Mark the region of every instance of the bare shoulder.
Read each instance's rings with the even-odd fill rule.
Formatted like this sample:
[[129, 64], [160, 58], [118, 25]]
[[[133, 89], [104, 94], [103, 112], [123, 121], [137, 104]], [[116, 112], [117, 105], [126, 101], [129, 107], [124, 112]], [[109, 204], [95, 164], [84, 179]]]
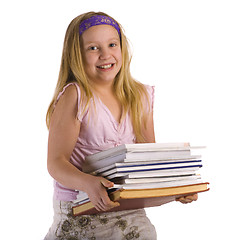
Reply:
[[58, 119], [62, 121], [65, 119], [65, 120], [69, 119], [75, 119], [77, 115], [78, 109], [78, 95], [76, 87], [74, 84], [72, 84], [64, 89], [61, 93], [58, 99], [54, 110], [52, 116], [53, 114], [52, 119], [58, 120]]
[[62, 92], [60, 94], [58, 101], [59, 103], [62, 99], [63, 102], [69, 101], [70, 103], [73, 102], [77, 101], [78, 97], [78, 95], [76, 87], [73, 83], [72, 85], [70, 85], [64, 88]]
[[79, 134], [80, 128], [80, 122], [77, 117], [78, 108], [77, 99], [77, 89], [73, 84], [64, 88], [60, 93], [53, 112], [51, 118], [49, 130], [48, 147], [48, 153], [49, 169], [55, 169], [54, 164], [56, 160], [61, 159], [64, 155], [64, 159], [70, 159], [70, 156], [73, 150]]

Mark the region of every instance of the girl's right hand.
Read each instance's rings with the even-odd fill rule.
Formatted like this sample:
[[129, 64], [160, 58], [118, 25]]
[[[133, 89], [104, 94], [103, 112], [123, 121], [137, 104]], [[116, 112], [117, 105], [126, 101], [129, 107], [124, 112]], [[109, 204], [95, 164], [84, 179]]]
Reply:
[[102, 177], [98, 177], [90, 175], [88, 175], [87, 182], [87, 187], [85, 191], [86, 191], [88, 195], [91, 202], [92, 202], [95, 207], [97, 211], [107, 211], [115, 207], [116, 207], [121, 205], [117, 202], [115, 202], [111, 201], [107, 193], [107, 189], [105, 188], [109, 188], [113, 186], [113, 183], [106, 179]]

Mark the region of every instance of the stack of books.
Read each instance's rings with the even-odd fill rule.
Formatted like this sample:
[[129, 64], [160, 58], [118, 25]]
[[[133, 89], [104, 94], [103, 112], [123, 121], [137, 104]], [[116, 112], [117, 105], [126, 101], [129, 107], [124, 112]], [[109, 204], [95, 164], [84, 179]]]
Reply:
[[[178, 197], [209, 190], [208, 183], [202, 181], [199, 171], [202, 165], [201, 155], [193, 155], [191, 150], [203, 148], [199, 146], [195, 147], [191, 147], [189, 143], [143, 143], [141, 144], [124, 144], [86, 157], [83, 171], [90, 174], [106, 178], [114, 183], [114, 187], [108, 190], [110, 198], [114, 201], [120, 201], [120, 207], [114, 210], [132, 209], [136, 208], [145, 207], [157, 206], [174, 200]], [[89, 200], [87, 194], [80, 192], [76, 201], [73, 210], [73, 215], [86, 214], [91, 214], [96, 212]]]

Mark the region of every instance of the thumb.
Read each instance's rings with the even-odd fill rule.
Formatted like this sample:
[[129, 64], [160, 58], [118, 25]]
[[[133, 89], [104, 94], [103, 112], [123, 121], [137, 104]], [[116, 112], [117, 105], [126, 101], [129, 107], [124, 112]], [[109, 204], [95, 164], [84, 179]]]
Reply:
[[104, 178], [103, 177], [100, 181], [103, 186], [107, 188], [113, 187], [114, 183]]

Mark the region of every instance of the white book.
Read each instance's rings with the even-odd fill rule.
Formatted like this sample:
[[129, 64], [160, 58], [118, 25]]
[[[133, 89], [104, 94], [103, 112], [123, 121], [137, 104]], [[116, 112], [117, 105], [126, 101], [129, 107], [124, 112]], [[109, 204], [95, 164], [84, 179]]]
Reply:
[[181, 150], [190, 150], [190, 146], [189, 143], [138, 143], [136, 144], [123, 144], [106, 150], [90, 155], [86, 157], [86, 161], [90, 162], [93, 161], [98, 161], [105, 158], [118, 155], [129, 152], [138, 152], [157, 151], [162, 151]]
[[195, 179], [193, 180], [186, 180], [166, 182], [153, 183], [133, 184], [122, 184], [120, 185], [116, 184], [115, 183], [114, 188], [130, 190], [131, 189], [145, 189], [162, 188], [173, 187], [180, 186], [196, 184], [204, 182], [200, 179]]
[[[86, 192], [80, 191], [79, 190], [79, 194], [78, 194], [76, 199], [72, 201], [74, 202], [72, 203], [79, 205], [89, 201], [89, 198]], [[115, 191], [115, 190], [114, 188], [110, 188], [107, 190], [108, 194]]]
[[130, 162], [114, 163], [110, 165], [99, 169], [93, 172], [90, 173], [93, 175], [97, 175], [101, 173], [106, 172], [112, 169], [117, 168], [122, 169], [133, 168], [131, 169], [140, 168], [150, 168], [154, 166], [168, 166], [172, 164], [174, 165], [172, 166], [179, 166], [178, 164], [186, 166], [188, 165], [189, 166], [200, 164], [202, 163], [202, 160], [197, 159], [193, 158], [194, 159], [188, 159], [172, 160], [166, 160], [144, 161]]
[[115, 181], [116, 184], [128, 184], [145, 183], [149, 183], [166, 182], [170, 181], [185, 180], [190, 180], [199, 179], [200, 177], [200, 175], [195, 174], [193, 175], [183, 175], [177, 176], [161, 177], [143, 178], [138, 178], [126, 179], [122, 179], [118, 181]]
[[115, 173], [108, 176], [106, 178], [112, 181], [112, 179], [119, 178], [141, 178], [160, 177], [174, 176], [183, 175], [188, 175], [195, 174], [199, 169], [199, 167], [190, 167], [185, 169], [181, 169], [163, 170], [150, 171], [142, 172], [138, 172], [130, 173], [132, 172], [126, 173]]
[[190, 150], [183, 150], [181, 151], [177, 151], [155, 152], [151, 152], [141, 153], [143, 152], [126, 153], [111, 157], [105, 158], [101, 160], [89, 162], [86, 159], [82, 167], [83, 167], [83, 172], [89, 173], [97, 170], [101, 168], [106, 167], [115, 163], [130, 162], [139, 162], [152, 161], [179, 160], [200, 159], [202, 155], [192, 155], [190, 154]]
[[116, 168], [97, 174], [100, 176], [107, 177], [115, 173], [132, 173], [137, 172], [162, 171], [168, 170], [172, 171], [173, 170], [180, 169], [184, 170], [184, 169], [192, 167], [192, 168], [197, 167], [199, 168], [203, 166], [202, 165], [198, 163], [196, 164], [190, 163], [184, 164], [174, 164], [151, 166], [144, 166], [134, 167], [120, 168]]
[[[190, 149], [185, 149], [187, 150], [181, 149], [180, 150], [160, 151], [155, 151], [137, 152], [127, 152], [125, 155], [125, 159], [130, 162], [135, 160], [144, 161], [142, 160], [159, 159], [165, 159], [175, 157], [189, 157], [191, 154]], [[108, 158], [106, 158], [100, 161], [106, 160], [110, 159]]]
[[86, 192], [81, 191], [77, 190], [78, 192], [77, 198], [77, 202], [79, 202], [83, 201], [88, 198], [88, 196]]

